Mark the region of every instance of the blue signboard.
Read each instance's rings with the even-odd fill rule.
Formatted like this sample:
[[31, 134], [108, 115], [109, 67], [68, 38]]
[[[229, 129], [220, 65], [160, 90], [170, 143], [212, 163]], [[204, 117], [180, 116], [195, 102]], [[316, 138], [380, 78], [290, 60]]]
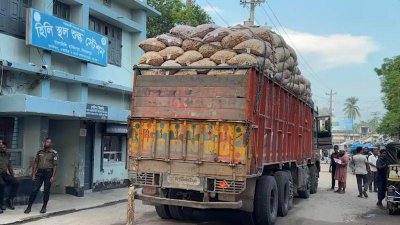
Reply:
[[28, 9], [26, 39], [27, 44], [73, 57], [99, 65], [106, 66], [107, 64], [107, 58], [108, 38], [97, 33], [80, 27], [67, 21], [49, 15], [33, 9]]
[[353, 129], [353, 123], [352, 119], [341, 119], [333, 118], [332, 127], [332, 131], [352, 131]]

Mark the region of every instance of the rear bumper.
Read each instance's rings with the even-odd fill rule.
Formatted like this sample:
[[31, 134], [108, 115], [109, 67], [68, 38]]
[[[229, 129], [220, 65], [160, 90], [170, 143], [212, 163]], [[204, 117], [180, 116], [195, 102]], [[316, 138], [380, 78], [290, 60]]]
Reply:
[[242, 206], [242, 202], [241, 200], [237, 202], [200, 202], [185, 200], [171, 199], [152, 196], [136, 193], [135, 195], [135, 199], [138, 199], [148, 203], [155, 204], [171, 205], [175, 206], [188, 207], [200, 209], [240, 209]]

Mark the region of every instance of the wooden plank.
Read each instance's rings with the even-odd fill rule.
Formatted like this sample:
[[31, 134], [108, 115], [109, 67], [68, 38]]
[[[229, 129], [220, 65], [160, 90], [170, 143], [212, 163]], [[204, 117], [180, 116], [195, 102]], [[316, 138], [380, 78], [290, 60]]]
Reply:
[[244, 111], [245, 107], [246, 100], [243, 98], [216, 98], [188, 97], [136, 97], [134, 103], [136, 107], [162, 107], [185, 108], [208, 108], [210, 111], [218, 109], [239, 109]]
[[247, 93], [245, 87], [230, 88], [218, 87], [136, 87], [135, 92], [135, 97], [218, 97], [241, 98], [245, 98]]
[[193, 75], [177, 75], [175, 76], [155, 75], [153, 76], [137, 76], [136, 81], [135, 87], [174, 87], [178, 86], [183, 87], [247, 87], [247, 75]]
[[246, 120], [244, 110], [240, 109], [221, 109], [199, 108], [184, 108], [162, 107], [136, 107], [132, 117], [155, 118], [161, 118], [182, 119], [186, 118], [191, 119], [199, 119], [222, 120], [235, 120], [239, 121]]

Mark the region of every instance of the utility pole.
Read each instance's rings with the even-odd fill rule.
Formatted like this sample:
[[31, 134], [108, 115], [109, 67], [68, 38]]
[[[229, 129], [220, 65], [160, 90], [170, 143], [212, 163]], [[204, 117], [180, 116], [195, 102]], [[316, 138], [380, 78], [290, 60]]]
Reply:
[[333, 96], [337, 94], [337, 92], [333, 92], [332, 88], [330, 91], [330, 93], [326, 93], [326, 95], [329, 95], [329, 111], [331, 118], [333, 115]]
[[250, 5], [250, 16], [248, 21], [245, 21], [245, 25], [252, 26], [254, 25], [255, 17], [255, 9], [257, 5], [260, 5], [266, 1], [264, 0], [240, 0], [241, 5], [243, 5], [243, 7], [247, 7], [247, 5]]

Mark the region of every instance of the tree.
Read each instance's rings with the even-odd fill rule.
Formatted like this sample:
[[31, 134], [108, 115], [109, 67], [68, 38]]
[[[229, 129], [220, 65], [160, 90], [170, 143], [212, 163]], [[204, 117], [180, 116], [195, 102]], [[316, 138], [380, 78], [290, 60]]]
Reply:
[[353, 129], [354, 131], [359, 132], [361, 127], [366, 126], [367, 128], [368, 126], [371, 133], [376, 133], [378, 132], [378, 128], [380, 124], [381, 119], [379, 115], [379, 112], [374, 112], [370, 115], [372, 115], [372, 118], [368, 120], [364, 121], [361, 121], [356, 124], [355, 125]]
[[344, 110], [343, 110], [347, 117], [352, 119], [353, 121], [358, 117], [360, 117], [359, 107], [357, 105], [357, 101], [358, 103], [359, 99], [355, 97], [350, 97], [348, 98], [347, 98], [345, 103], [344, 104]]
[[187, 25], [196, 26], [202, 24], [209, 23], [213, 22], [211, 18], [204, 9], [203, 9], [193, 0], [191, 3], [190, 7], [187, 8], [185, 4], [183, 4], [181, 0], [148, 0], [148, 4], [156, 9], [161, 12], [162, 16], [152, 17], [148, 17], [147, 28], [147, 37], [154, 37], [160, 34], [164, 33], [168, 33], [170, 29], [179, 24], [182, 25]]
[[380, 78], [381, 82], [381, 91], [384, 95], [382, 99], [385, 107], [387, 110], [377, 131], [392, 137], [400, 137], [400, 55], [392, 58], [385, 58], [383, 63], [380, 68], [376, 68], [375, 71]]

